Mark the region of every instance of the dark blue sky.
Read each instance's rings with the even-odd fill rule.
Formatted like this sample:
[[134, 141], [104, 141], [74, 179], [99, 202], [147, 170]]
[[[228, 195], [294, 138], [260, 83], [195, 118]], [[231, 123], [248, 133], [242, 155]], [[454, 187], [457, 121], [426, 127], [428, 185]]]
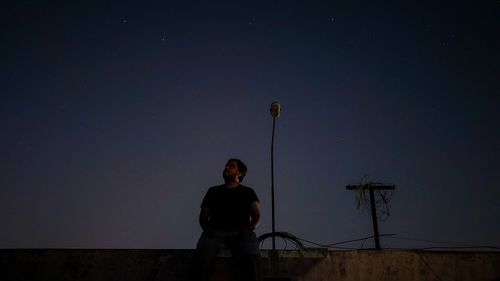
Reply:
[[[159, 1], [155, 2], [129, 1], [13, 1], [1, 4], [0, 149], [0, 248], [26, 247], [131, 248], [193, 248], [200, 232], [197, 220], [199, 205], [208, 187], [222, 182], [221, 172], [226, 159], [239, 156], [250, 167], [245, 183], [255, 189], [261, 200], [263, 220], [257, 234], [270, 233], [270, 147], [272, 119], [268, 112], [271, 101], [280, 100], [284, 111], [277, 121], [275, 156], [277, 228], [318, 243], [333, 243], [372, 235], [369, 213], [359, 214], [355, 206], [355, 192], [345, 191], [345, 185], [357, 183], [366, 173], [371, 180], [397, 184], [389, 220], [380, 223], [380, 232], [418, 239], [500, 247], [500, 190], [500, 130], [499, 126], [500, 60], [499, 45], [500, 9], [499, 1], [426, 1], [422, 2], [324, 1], [225, 1]], [[384, 237], [382, 247], [422, 247], [436, 244]], [[359, 248], [360, 243], [345, 246]]]

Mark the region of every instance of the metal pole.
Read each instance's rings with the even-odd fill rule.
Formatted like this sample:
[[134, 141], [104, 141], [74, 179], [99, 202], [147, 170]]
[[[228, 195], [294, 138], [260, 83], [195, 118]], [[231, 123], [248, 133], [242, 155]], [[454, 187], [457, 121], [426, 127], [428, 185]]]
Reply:
[[272, 210], [272, 234], [273, 232], [272, 239], [272, 249], [275, 250], [275, 212], [274, 191], [274, 144], [275, 126], [275, 122], [276, 118], [274, 116], [273, 119], [272, 139], [271, 146], [271, 190]]
[[374, 190], [372, 186], [369, 186], [370, 201], [371, 205], [372, 220], [374, 232], [375, 246], [378, 251], [380, 248], [379, 234], [377, 218], [375, 202], [374, 195]]

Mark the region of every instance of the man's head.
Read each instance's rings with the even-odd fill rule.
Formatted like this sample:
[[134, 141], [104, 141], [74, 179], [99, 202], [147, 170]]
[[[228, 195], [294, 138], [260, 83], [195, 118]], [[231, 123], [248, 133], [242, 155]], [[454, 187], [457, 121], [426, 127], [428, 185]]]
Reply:
[[229, 159], [227, 162], [223, 171], [223, 176], [226, 182], [227, 181], [231, 181], [236, 178], [237, 178], [240, 183], [242, 182], [247, 172], [247, 168], [245, 164], [239, 159]]

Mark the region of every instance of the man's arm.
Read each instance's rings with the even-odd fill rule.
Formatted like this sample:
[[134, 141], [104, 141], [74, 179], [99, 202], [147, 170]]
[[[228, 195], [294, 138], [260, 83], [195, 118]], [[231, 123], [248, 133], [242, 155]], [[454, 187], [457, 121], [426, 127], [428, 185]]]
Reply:
[[199, 219], [199, 223], [201, 227], [203, 230], [207, 230], [209, 222], [210, 213], [210, 209], [205, 207], [202, 207], [200, 210]]
[[258, 201], [255, 201], [251, 203], [251, 215], [250, 213], [251, 218], [249, 224], [241, 231], [241, 235], [245, 236], [250, 234], [253, 230], [255, 230], [260, 223], [261, 218], [260, 209], [260, 205]]
[[251, 205], [251, 217], [250, 226], [252, 230], [252, 231], [257, 228], [260, 223], [261, 219], [260, 209], [260, 205], [258, 201], [254, 201]]

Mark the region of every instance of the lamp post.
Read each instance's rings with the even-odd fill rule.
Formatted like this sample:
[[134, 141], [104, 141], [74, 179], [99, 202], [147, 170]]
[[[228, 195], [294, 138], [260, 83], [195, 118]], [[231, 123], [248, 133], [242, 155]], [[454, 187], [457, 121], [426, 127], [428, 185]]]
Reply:
[[271, 195], [272, 207], [271, 205], [272, 211], [272, 249], [275, 250], [275, 215], [274, 189], [274, 146], [275, 128], [276, 118], [278, 118], [280, 114], [281, 109], [280, 105], [278, 101], [274, 101], [271, 105], [270, 111], [271, 115], [273, 118], [272, 139], [271, 144]]
[[272, 225], [272, 232], [264, 234], [258, 237], [259, 242], [261, 242], [268, 238], [272, 237], [272, 249], [273, 255], [276, 255], [276, 244], [275, 240], [276, 236], [284, 240], [288, 240], [295, 244], [299, 249], [304, 249], [304, 247], [300, 240], [296, 237], [286, 232], [276, 232], [275, 225], [275, 219], [274, 180], [274, 143], [276, 123], [276, 119], [280, 116], [281, 108], [280, 104], [277, 100], [271, 103], [270, 112], [273, 119], [272, 137], [271, 146], [271, 191]]

